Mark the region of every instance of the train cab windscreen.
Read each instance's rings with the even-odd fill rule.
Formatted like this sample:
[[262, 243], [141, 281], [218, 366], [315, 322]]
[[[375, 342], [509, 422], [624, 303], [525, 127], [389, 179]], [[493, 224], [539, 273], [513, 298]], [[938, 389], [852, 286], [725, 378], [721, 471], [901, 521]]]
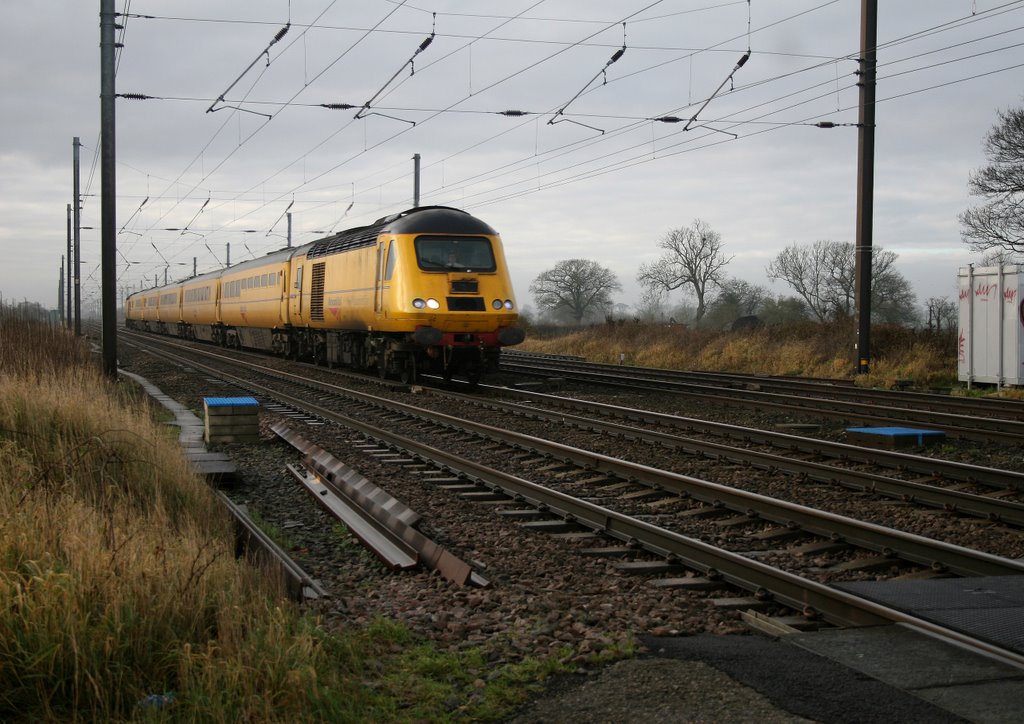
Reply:
[[419, 268], [424, 271], [493, 272], [497, 269], [490, 240], [482, 237], [463, 237], [421, 236], [415, 239], [415, 249]]

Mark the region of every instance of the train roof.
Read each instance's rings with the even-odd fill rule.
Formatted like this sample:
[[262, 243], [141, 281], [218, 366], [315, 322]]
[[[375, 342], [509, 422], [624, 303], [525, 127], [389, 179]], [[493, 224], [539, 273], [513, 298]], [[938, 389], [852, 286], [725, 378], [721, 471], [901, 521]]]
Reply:
[[455, 208], [438, 206], [415, 208], [379, 219], [371, 224], [347, 230], [331, 236], [312, 242], [306, 258], [315, 258], [374, 244], [381, 233], [403, 234], [428, 233], [496, 235], [496, 231], [487, 224], [466, 212]]
[[307, 258], [315, 258], [374, 244], [381, 233], [404, 234], [424, 233], [466, 235], [474, 234], [497, 235], [496, 231], [486, 223], [466, 212], [456, 208], [440, 206], [427, 206], [414, 208], [382, 218], [366, 226], [352, 228], [309, 243], [301, 247], [290, 247], [271, 252], [262, 257], [241, 262], [234, 265], [168, 284], [132, 293], [128, 298], [141, 294], [159, 293], [168, 289], [201, 283], [268, 263], [285, 261], [305, 247]]

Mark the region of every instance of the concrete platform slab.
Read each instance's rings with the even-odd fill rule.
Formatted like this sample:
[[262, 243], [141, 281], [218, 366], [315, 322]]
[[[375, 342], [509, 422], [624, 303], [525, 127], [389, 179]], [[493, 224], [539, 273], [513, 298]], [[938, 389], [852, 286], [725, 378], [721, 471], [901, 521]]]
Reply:
[[985, 577], [920, 580], [870, 581], [836, 584], [837, 588], [957, 630], [1015, 652], [1024, 654], [1024, 576], [993, 576]]
[[902, 625], [847, 629], [830, 629], [786, 638], [787, 643], [824, 656], [904, 690], [1009, 679], [1019, 676], [1024, 683], [1024, 672], [989, 658], [969, 652]]
[[949, 712], [973, 722], [999, 724], [1024, 721], [1024, 670], [969, 651], [901, 624], [881, 627], [822, 631], [786, 637], [786, 643], [816, 654], [891, 686], [919, 697]]
[[227, 455], [219, 453], [209, 453], [204, 445], [205, 423], [186, 407], [168, 396], [143, 377], [123, 370], [118, 370], [119, 374], [131, 379], [137, 383], [153, 398], [175, 415], [175, 420], [172, 424], [180, 428], [179, 441], [194, 470], [213, 482], [230, 482], [237, 474], [237, 468]]

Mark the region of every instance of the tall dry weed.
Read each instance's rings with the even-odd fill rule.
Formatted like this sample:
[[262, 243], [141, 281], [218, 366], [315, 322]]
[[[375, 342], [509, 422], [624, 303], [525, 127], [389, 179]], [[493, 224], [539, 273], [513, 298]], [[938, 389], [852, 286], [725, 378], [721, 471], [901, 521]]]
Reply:
[[[678, 369], [789, 376], [844, 378], [853, 376], [855, 365], [854, 356], [855, 330], [851, 322], [824, 323], [800, 322], [737, 332], [691, 329], [681, 325], [640, 324], [630, 323], [600, 325], [559, 336], [529, 338], [519, 347], [525, 351], [578, 355], [595, 362]], [[908, 379], [921, 386], [948, 385], [956, 378], [955, 340], [936, 333], [879, 325], [873, 332], [871, 375], [858, 377], [859, 384], [890, 386], [897, 380]]]
[[0, 336], [39, 342], [37, 365], [28, 351], [0, 354], [0, 601], [0, 720], [18, 718], [120, 720], [150, 716], [140, 705], [148, 695], [175, 691], [173, 716], [190, 721], [291, 720], [304, 715], [325, 719], [365, 701], [346, 682], [345, 675], [358, 664], [340, 659], [325, 664], [325, 635], [298, 617], [250, 567], [235, 560], [233, 536], [228, 516], [205, 483], [188, 469], [178, 447], [149, 420], [144, 410], [126, 405], [81, 349], [79, 341], [20, 321], [5, 320]]

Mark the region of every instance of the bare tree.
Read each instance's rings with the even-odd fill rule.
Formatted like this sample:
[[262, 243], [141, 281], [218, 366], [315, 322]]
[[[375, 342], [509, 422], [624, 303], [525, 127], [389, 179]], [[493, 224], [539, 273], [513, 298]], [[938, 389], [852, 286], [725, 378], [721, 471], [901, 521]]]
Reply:
[[[852, 317], [856, 293], [855, 282], [856, 257], [854, 245], [850, 243], [821, 240], [810, 246], [791, 245], [778, 254], [765, 270], [769, 278], [782, 280], [789, 284], [819, 321]], [[909, 282], [894, 267], [898, 254], [875, 247], [872, 254], [872, 316], [876, 321], [906, 323], [913, 321], [915, 296]]]
[[1004, 249], [999, 248], [988, 251], [984, 254], [977, 266], [985, 267], [986, 266], [1002, 266], [1009, 265], [1024, 264], [1024, 258]]
[[811, 313], [820, 321], [824, 321], [835, 315], [838, 301], [836, 290], [841, 284], [840, 280], [842, 276], [837, 269], [837, 264], [835, 242], [821, 240], [808, 247], [794, 244], [783, 249], [767, 267], [766, 272], [769, 278], [786, 281], [806, 304]]
[[560, 260], [552, 269], [544, 271], [535, 278], [529, 288], [539, 309], [554, 312], [567, 311], [578, 325], [587, 313], [595, 311], [604, 312], [612, 306], [611, 295], [612, 291], [621, 291], [621, 285], [612, 271], [591, 260], [579, 259]]
[[928, 319], [927, 324], [929, 330], [940, 331], [949, 331], [955, 329], [958, 323], [958, 311], [957, 306], [950, 298], [933, 297], [926, 300], [926, 307]]
[[710, 292], [722, 283], [725, 265], [733, 258], [724, 256], [721, 235], [700, 219], [695, 219], [690, 226], [669, 231], [657, 245], [666, 251], [658, 261], [642, 264], [637, 275], [637, 281], [644, 286], [658, 288], [668, 291], [690, 287], [698, 301], [694, 322], [698, 324], [706, 311]]
[[705, 321], [714, 327], [726, 327], [733, 324], [737, 319], [757, 315], [766, 301], [771, 299], [771, 295], [765, 287], [737, 279], [727, 279], [722, 282], [719, 292], [713, 301], [709, 303]]
[[633, 306], [639, 319], [646, 321], [657, 321], [665, 318], [665, 307], [667, 299], [667, 293], [664, 289], [652, 287], [647, 287], [643, 292], [638, 303]]
[[990, 130], [985, 140], [984, 149], [990, 164], [971, 173], [968, 183], [971, 193], [987, 200], [983, 205], [969, 209], [960, 215], [962, 240], [976, 251], [999, 249], [1019, 253], [1024, 252], [1024, 108], [1017, 108], [998, 112], [999, 122]]

